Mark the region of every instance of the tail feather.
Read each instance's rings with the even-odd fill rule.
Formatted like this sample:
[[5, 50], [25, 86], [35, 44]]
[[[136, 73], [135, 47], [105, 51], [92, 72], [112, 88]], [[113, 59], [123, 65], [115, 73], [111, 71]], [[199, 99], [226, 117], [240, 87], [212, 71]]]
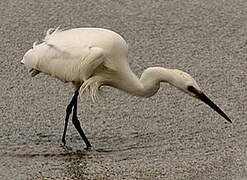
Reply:
[[89, 90], [91, 97], [93, 101], [94, 102], [98, 101], [102, 96], [99, 87], [100, 89], [100, 87], [102, 83], [102, 78], [98, 76], [93, 76], [95, 77], [90, 78], [86, 81], [84, 82], [82, 86], [81, 85], [79, 92], [81, 96], [83, 94], [87, 91], [85, 90]]

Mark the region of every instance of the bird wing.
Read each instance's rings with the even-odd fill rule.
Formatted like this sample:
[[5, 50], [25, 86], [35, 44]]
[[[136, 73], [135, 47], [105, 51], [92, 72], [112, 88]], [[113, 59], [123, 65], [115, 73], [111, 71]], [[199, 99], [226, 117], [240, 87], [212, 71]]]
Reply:
[[83, 81], [87, 80], [90, 76], [92, 76], [97, 68], [103, 63], [105, 59], [104, 50], [102, 48], [96, 47], [89, 47], [89, 51], [88, 55], [82, 58], [80, 62], [78, 67], [80, 72], [82, 73]]

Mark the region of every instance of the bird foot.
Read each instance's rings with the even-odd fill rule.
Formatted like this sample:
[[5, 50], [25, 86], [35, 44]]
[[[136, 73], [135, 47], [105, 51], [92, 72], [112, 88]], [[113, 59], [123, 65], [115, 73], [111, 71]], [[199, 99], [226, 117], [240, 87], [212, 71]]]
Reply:
[[62, 142], [65, 147], [66, 144], [66, 140], [64, 139], [62, 139]]
[[84, 150], [93, 151], [95, 150], [95, 148], [91, 146], [88, 146], [84, 148]]
[[68, 146], [64, 143], [60, 145], [62, 146], [60, 147], [62, 147], [67, 151], [72, 151], [74, 149], [72, 147]]

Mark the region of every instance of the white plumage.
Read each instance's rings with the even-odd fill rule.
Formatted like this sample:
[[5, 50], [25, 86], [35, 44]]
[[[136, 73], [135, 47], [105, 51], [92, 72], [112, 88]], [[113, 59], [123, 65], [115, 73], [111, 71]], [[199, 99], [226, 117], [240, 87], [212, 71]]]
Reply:
[[[102, 29], [90, 28], [79, 28], [65, 31], [61, 31], [57, 29], [51, 33], [48, 32], [42, 43], [38, 45], [34, 45], [34, 47], [25, 54], [22, 62], [28, 66], [32, 72], [36, 70], [53, 76], [65, 82], [72, 82], [77, 89], [83, 82], [83, 85], [80, 89], [81, 94], [87, 87], [91, 89], [93, 99], [98, 96], [98, 89], [101, 84], [108, 81], [108, 78], [111, 78], [114, 72], [118, 72], [124, 67], [128, 68], [128, 64], [125, 60], [127, 59], [127, 45], [121, 36], [111, 31]], [[33, 76], [38, 73], [34, 72]]]
[[[66, 116], [70, 114], [74, 105], [76, 107], [78, 91], [82, 94], [86, 89], [90, 90], [92, 99], [96, 100], [100, 95], [99, 91], [101, 86], [107, 85], [124, 91], [133, 95], [147, 97], [154, 95], [158, 90], [160, 86], [160, 82], [167, 82], [188, 94], [201, 100], [207, 104], [229, 121], [231, 121], [218, 107], [203, 94], [196, 82], [190, 75], [182, 71], [174, 69], [168, 69], [160, 67], [152, 67], [145, 70], [139, 79], [130, 69], [128, 61], [128, 46], [124, 39], [118, 34], [109, 30], [97, 28], [78, 28], [62, 31], [58, 29], [54, 31], [49, 30], [41, 44], [34, 43], [33, 48], [27, 51], [23, 58], [22, 62], [26, 65], [31, 73], [31, 76], [35, 76], [41, 72], [42, 72], [55, 77], [65, 82], [71, 82], [74, 86], [76, 92], [69, 106], [67, 107], [70, 111]], [[65, 135], [67, 126], [65, 121], [65, 129], [63, 139], [64, 144], [65, 142]], [[90, 143], [83, 138], [88, 148], [91, 147]], [[74, 120], [76, 115], [72, 115]]]

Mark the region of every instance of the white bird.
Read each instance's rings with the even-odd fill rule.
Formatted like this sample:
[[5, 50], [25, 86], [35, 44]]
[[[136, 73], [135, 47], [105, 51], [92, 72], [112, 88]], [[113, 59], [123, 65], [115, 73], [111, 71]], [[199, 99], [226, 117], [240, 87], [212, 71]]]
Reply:
[[86, 89], [89, 89], [93, 100], [96, 100], [100, 95], [100, 87], [105, 86], [110, 86], [124, 91], [130, 94], [143, 97], [149, 97], [155, 94], [160, 87], [160, 82], [166, 82], [174, 86], [189, 95], [206, 103], [228, 121], [232, 122], [223, 111], [208, 98], [201, 90], [194, 79], [188, 74], [180, 70], [174, 69], [168, 69], [161, 67], [150, 67], [145, 70], [139, 79], [132, 71], [129, 66], [128, 59], [128, 46], [125, 40], [118, 34], [109, 30], [98, 28], [77, 28], [63, 31], [56, 28], [53, 32], [49, 29], [42, 43], [34, 43], [33, 48], [26, 52], [21, 62], [27, 66], [32, 77], [42, 72], [57, 78], [65, 82], [72, 82], [75, 91], [74, 95], [66, 110], [66, 114], [64, 130], [61, 142], [66, 143], [65, 138], [67, 128], [68, 120], [73, 108], [72, 122], [86, 144], [86, 148], [91, 148], [92, 146], [81, 128], [80, 123], [77, 117], [77, 103], [78, 95], [84, 93]]

